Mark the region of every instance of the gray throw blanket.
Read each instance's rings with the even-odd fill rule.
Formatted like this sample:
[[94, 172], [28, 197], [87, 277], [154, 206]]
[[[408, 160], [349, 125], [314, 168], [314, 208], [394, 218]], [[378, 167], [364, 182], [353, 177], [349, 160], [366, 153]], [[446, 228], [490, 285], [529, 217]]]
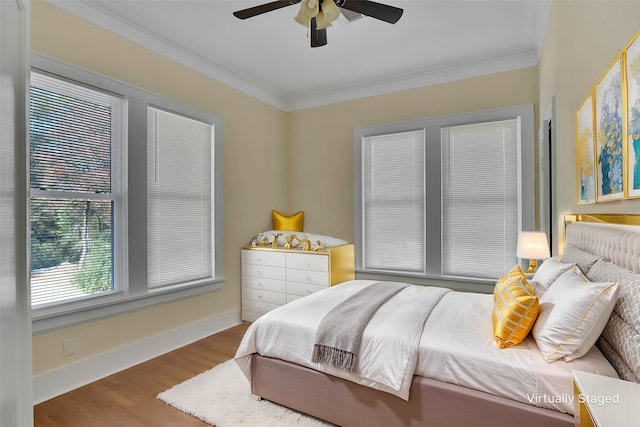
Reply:
[[379, 307], [401, 290], [409, 285], [405, 283], [385, 282], [375, 282], [347, 298], [335, 307], [321, 320], [316, 333], [314, 348], [312, 356], [312, 362], [328, 364], [336, 368], [342, 369], [348, 372], [355, 372], [364, 329]]

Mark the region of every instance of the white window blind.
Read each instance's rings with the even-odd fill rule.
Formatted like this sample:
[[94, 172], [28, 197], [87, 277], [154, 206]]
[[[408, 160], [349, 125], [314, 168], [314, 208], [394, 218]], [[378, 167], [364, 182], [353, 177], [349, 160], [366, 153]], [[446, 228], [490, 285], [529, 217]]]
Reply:
[[363, 178], [363, 262], [365, 268], [386, 271], [404, 271], [422, 273], [425, 269], [425, 130], [414, 131], [368, 137], [364, 137]]
[[214, 276], [213, 241], [212, 154], [213, 126], [184, 116], [149, 107], [148, 112], [147, 179], [147, 228], [148, 286], [151, 288], [212, 280]]
[[442, 275], [482, 278], [496, 278], [516, 264], [516, 249], [518, 232], [520, 228], [520, 171], [519, 167], [520, 119], [514, 119], [448, 127], [441, 129], [442, 173]]
[[30, 104], [30, 154], [31, 286], [32, 306], [37, 307], [111, 293], [119, 289], [120, 253], [122, 245], [120, 226], [122, 219], [121, 210], [123, 186], [122, 171], [124, 100], [117, 96], [39, 72], [32, 72], [31, 77]]

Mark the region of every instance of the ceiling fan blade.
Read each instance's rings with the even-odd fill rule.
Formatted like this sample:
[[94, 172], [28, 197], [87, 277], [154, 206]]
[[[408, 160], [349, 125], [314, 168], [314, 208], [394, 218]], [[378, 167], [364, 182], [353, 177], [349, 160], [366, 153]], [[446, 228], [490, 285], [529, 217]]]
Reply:
[[275, 1], [268, 3], [245, 9], [234, 12], [233, 15], [240, 19], [245, 19], [276, 10], [285, 7], [295, 4], [300, 2], [300, 0], [281, 0], [279, 1]]
[[317, 28], [316, 17], [311, 18], [311, 47], [319, 47], [327, 45], [327, 37], [326, 28], [318, 30]]
[[342, 9], [341, 12], [344, 17], [350, 22], [360, 19], [364, 16], [363, 15], [359, 13], [353, 12], [347, 9]]
[[403, 13], [403, 9], [392, 6], [371, 1], [349, 0], [343, 0], [341, 3], [336, 2], [340, 7], [393, 24], [394, 24], [399, 20]]

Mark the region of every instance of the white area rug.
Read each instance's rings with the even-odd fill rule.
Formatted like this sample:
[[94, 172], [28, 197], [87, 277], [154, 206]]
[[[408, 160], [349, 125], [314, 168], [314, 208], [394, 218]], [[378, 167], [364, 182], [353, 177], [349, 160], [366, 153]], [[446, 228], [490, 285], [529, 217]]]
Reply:
[[271, 426], [275, 427], [290, 426], [313, 427], [331, 425], [313, 418], [251, 395], [249, 383], [237, 365], [232, 359], [169, 389], [159, 394], [157, 398], [178, 409], [217, 427], [252, 426]]

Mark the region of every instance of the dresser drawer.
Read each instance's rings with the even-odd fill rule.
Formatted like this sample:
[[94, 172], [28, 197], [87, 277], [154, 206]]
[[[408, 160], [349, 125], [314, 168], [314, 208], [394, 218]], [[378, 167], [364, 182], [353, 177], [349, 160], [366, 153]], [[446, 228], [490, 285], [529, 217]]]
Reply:
[[243, 311], [249, 311], [261, 314], [264, 314], [282, 305], [280, 304], [276, 304], [264, 302], [249, 300], [243, 298], [242, 303], [242, 307]]
[[249, 264], [264, 265], [278, 267], [285, 267], [286, 260], [285, 253], [277, 252], [272, 252], [260, 250], [242, 250], [242, 264]]
[[263, 290], [276, 292], [280, 292], [284, 293], [286, 290], [286, 284], [285, 280], [281, 279], [273, 279], [261, 277], [251, 276], [242, 276], [242, 283], [243, 289], [250, 288], [258, 290]]
[[328, 272], [328, 256], [323, 255], [303, 254], [286, 254], [286, 262], [287, 268], [321, 271]]
[[325, 289], [331, 285], [354, 279], [353, 256], [353, 245], [342, 245], [315, 251], [287, 250], [283, 248], [259, 247], [244, 246], [241, 250], [242, 286], [242, 319], [252, 322], [271, 310], [287, 303]]
[[287, 294], [290, 295], [301, 296], [299, 297], [310, 295], [319, 291], [324, 290], [328, 288], [328, 286], [322, 286], [313, 284], [294, 282], [287, 282]]
[[248, 300], [260, 302], [264, 302], [272, 304], [282, 305], [286, 303], [286, 294], [283, 292], [277, 292], [248, 288], [244, 287], [242, 291], [242, 298]]
[[273, 279], [286, 280], [286, 269], [283, 267], [274, 267], [263, 265], [243, 264], [242, 268], [242, 272], [243, 276], [250, 276], [262, 278], [268, 278]]
[[325, 287], [329, 285], [329, 276], [327, 272], [307, 270], [291, 269], [287, 269], [287, 282], [297, 282], [316, 285], [325, 286]]
[[250, 311], [243, 308], [242, 311], [242, 321], [255, 322], [259, 317], [263, 316], [261, 315], [263, 314]]

